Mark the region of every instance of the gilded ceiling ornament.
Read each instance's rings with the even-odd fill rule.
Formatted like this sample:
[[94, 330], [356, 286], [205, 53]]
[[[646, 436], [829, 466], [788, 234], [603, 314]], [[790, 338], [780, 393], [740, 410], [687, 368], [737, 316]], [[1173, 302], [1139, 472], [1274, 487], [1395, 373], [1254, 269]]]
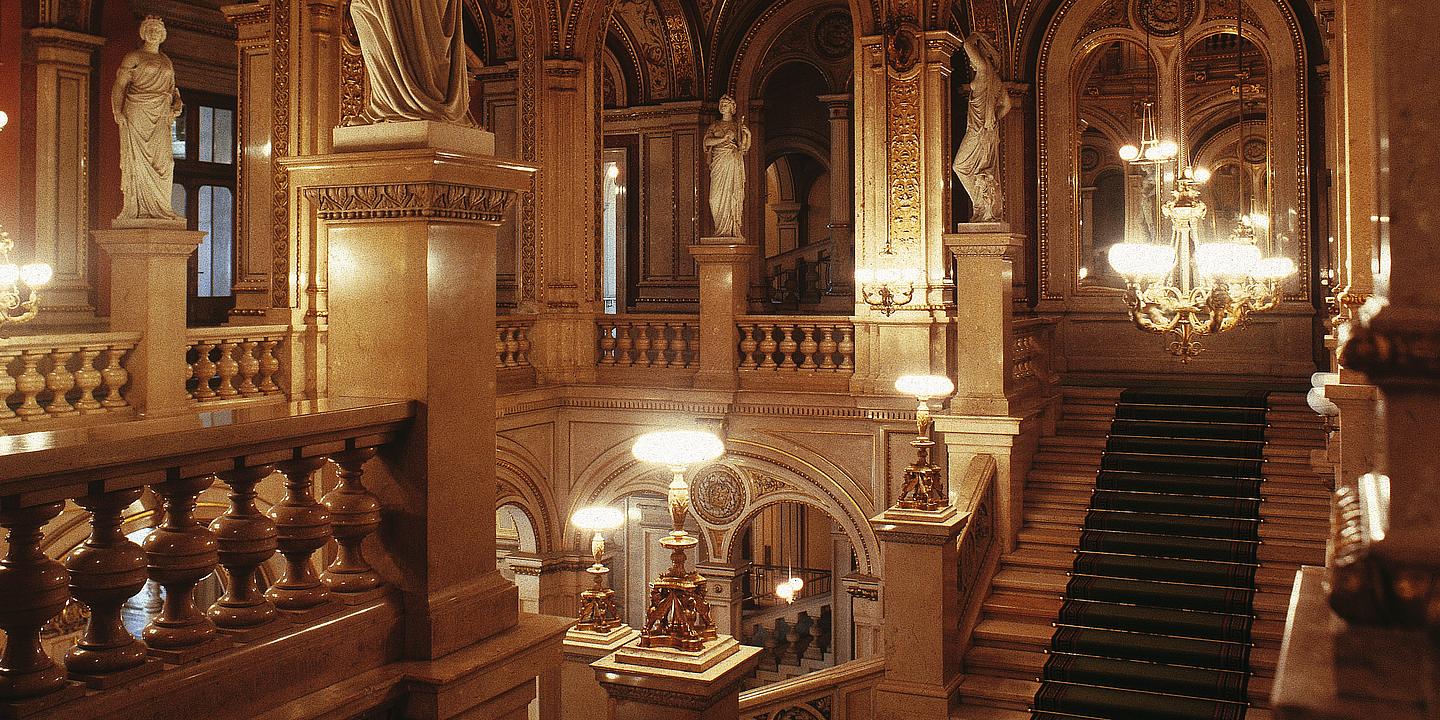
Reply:
[[830, 60], [849, 59], [853, 49], [853, 28], [851, 20], [847, 12], [838, 11], [823, 15], [815, 25], [813, 39], [814, 46], [818, 54]]
[[1195, 20], [1198, 12], [1199, 0], [1132, 0], [1132, 14], [1137, 24], [1149, 33], [1158, 36], [1169, 36], [1177, 34]]

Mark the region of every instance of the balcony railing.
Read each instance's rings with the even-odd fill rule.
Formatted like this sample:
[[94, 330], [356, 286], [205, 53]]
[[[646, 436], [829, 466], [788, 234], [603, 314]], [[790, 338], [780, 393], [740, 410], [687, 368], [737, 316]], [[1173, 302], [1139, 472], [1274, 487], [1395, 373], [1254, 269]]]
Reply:
[[787, 604], [786, 600], [776, 595], [776, 588], [779, 583], [793, 577], [799, 578], [805, 583], [792, 599], [797, 602], [815, 596], [830, 596], [832, 589], [832, 573], [827, 570], [807, 568], [788, 568], [783, 566], [751, 565], [746, 581], [744, 600], [749, 604], [760, 607], [769, 607]]
[[752, 316], [738, 319], [740, 369], [761, 372], [801, 372], [849, 374], [854, 372], [855, 345], [853, 324], [848, 318], [803, 316]]
[[[50, 717], [180, 716], [197, 693], [273, 697], [335, 682], [364, 658], [377, 665], [388, 660], [385, 637], [396, 629], [400, 615], [360, 546], [386, 522], [363, 476], [365, 463], [406, 429], [414, 409], [409, 401], [346, 399], [214, 409], [192, 415], [0, 437], [0, 523], [8, 532], [8, 552], [0, 571], [0, 626], [7, 638], [0, 664], [0, 710], [23, 715], [42, 710]], [[163, 603], [136, 641], [122, 623], [122, 609], [150, 580], [163, 588]], [[89, 527], [88, 536], [60, 562], [46, 553], [48, 525], [64, 536], [72, 523], [49, 524], [64, 511]], [[121, 527], [147, 491], [159, 499], [159, 522], [139, 545], [122, 534]], [[62, 656], [51, 657], [40, 640], [48, 621], [64, 610], [82, 628]], [[208, 526], [196, 517], [208, 511], [198, 497], [218, 481], [227, 487], [229, 504]], [[284, 477], [284, 497], [262, 514], [255, 504], [257, 485], [277, 471]], [[197, 600], [197, 585], [213, 573], [222, 575], [224, 592], [208, 609]], [[351, 667], [316, 667], [313, 658], [340, 642]], [[262, 595], [257, 589], [257, 575], [278, 552], [282, 568]], [[340, 469], [332, 489], [317, 500], [318, 472], [332, 461]], [[261, 677], [278, 687], [247, 687]], [[334, 537], [335, 552], [320, 552]]]
[[72, 418], [86, 415], [132, 413], [133, 409], [125, 399], [124, 390], [129, 378], [126, 363], [141, 336], [137, 333], [98, 333], [94, 334], [48, 335], [0, 340], [0, 395], [5, 399], [0, 405], [0, 424], [20, 423], [55, 418]]
[[496, 322], [496, 370], [511, 370], [521, 368], [531, 368], [531, 333], [534, 323], [534, 318], [523, 319], [501, 318]]
[[597, 319], [598, 364], [602, 367], [629, 368], [654, 368], [690, 370], [697, 367], [700, 349], [698, 316], [681, 315], [647, 315], [609, 315]]
[[280, 401], [285, 395], [285, 388], [281, 386], [282, 358], [291, 333], [288, 325], [265, 325], [191, 329], [187, 334], [188, 349], [186, 360], [191, 369], [191, 378], [187, 385], [187, 391], [196, 403], [209, 403], [221, 401], [267, 397]]
[[[851, 717], [872, 717], [875, 687], [885, 675], [885, 659], [881, 657], [853, 661], [740, 693], [739, 716], [743, 720], [772, 720], [780, 718]], [[832, 715], [820, 709], [843, 710]]]

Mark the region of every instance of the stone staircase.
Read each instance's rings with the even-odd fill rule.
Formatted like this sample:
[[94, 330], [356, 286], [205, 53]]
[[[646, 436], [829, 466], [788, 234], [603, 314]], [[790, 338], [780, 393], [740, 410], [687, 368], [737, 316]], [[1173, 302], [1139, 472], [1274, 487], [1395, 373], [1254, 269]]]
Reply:
[[831, 628], [832, 616], [829, 596], [811, 598], [818, 601], [807, 604], [797, 602], [792, 606], [780, 606], [780, 615], [774, 607], [763, 615], [763, 624], [755, 621], [761, 617], [748, 617], [744, 622], [750, 629], [743, 640], [745, 644], [763, 648], [756, 671], [742, 682], [745, 689], [753, 689], [831, 667], [835, 664]]
[[[1037, 689], [1058, 614], [1119, 395], [1120, 389], [1065, 387], [1063, 411], [1056, 435], [1044, 438], [1027, 480], [1024, 522], [1016, 549], [1003, 557], [964, 661], [965, 675], [960, 688], [961, 702], [952, 715], [952, 720], [1031, 720], [1030, 708]], [[1329, 514], [1329, 492], [1311, 468], [1310, 453], [1325, 446], [1322, 420], [1306, 406], [1303, 394], [1272, 394], [1269, 400], [1262, 493], [1259, 562], [1252, 643], [1248, 719], [1270, 720], [1268, 701], [1283, 632], [1290, 590], [1300, 564], [1323, 565]]]

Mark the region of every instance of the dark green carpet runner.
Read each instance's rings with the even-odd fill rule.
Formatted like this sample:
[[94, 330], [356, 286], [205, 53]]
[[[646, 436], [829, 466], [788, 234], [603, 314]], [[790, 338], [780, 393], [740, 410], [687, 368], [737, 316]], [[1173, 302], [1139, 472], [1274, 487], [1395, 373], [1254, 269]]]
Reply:
[[1265, 422], [1266, 393], [1259, 391], [1143, 388], [1123, 392], [1104, 453], [1034, 705], [1032, 720], [1241, 720], [1246, 710]]

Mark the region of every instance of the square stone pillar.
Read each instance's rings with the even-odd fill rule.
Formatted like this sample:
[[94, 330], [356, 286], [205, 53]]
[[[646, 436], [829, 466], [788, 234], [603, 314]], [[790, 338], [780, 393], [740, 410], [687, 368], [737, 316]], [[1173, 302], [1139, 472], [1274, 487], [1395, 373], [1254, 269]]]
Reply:
[[[936, 415], [934, 419], [934, 430], [941, 435], [946, 446], [947, 469], [952, 503], [967, 496], [967, 489], [958, 486], [975, 457], [986, 455], [993, 457], [996, 464], [996, 502], [997, 526], [1000, 530], [1002, 548], [1006, 551], [1012, 550], [1023, 521], [1025, 472], [1028, 468], [1028, 461], [1019, 468], [1012, 467], [1012, 453], [1018, 438], [1022, 437], [1025, 421], [1020, 418], [1002, 417]], [[1039, 433], [1029, 432], [1032, 437]]]
[[562, 702], [560, 718], [604, 718], [607, 714], [608, 695], [599, 683], [591, 664], [611, 654], [622, 646], [637, 639], [640, 632], [622, 623], [611, 632], [603, 634], [579, 630], [573, 628], [567, 632], [563, 647], [563, 664], [561, 668]]
[[1007, 394], [1013, 344], [1013, 264], [1023, 250], [1024, 236], [1010, 231], [1007, 225], [1000, 223], [964, 223], [958, 232], [944, 236], [945, 246], [956, 259], [956, 314], [955, 364], [960, 370], [956, 379], [957, 391], [950, 403], [951, 413], [969, 415], [1007, 416], [1010, 410]]
[[699, 654], [670, 651], [663, 649], [646, 650], [631, 644], [592, 664], [597, 680], [609, 697], [607, 720], [734, 720], [739, 714], [738, 697], [743, 679], [749, 676], [757, 665], [762, 648], [738, 645], [734, 639], [723, 635]]
[[[840, 580], [844, 589], [850, 598], [848, 612], [850, 624], [853, 628], [853, 637], [847, 638], [853, 661], [884, 655], [883, 634], [883, 613], [880, 599], [881, 591], [879, 578], [857, 574], [846, 576]], [[835, 644], [841, 643], [837, 630]], [[840, 613], [835, 621], [838, 627]]]
[[192, 406], [184, 385], [191, 374], [185, 361], [186, 337], [186, 298], [188, 274], [187, 260], [205, 236], [203, 232], [186, 230], [181, 221], [178, 227], [142, 227], [93, 231], [94, 242], [111, 258], [111, 282], [110, 299], [112, 331], [141, 333], [141, 338], [126, 365], [131, 379], [126, 398], [139, 412], [152, 416], [184, 411]]
[[887, 673], [875, 689], [875, 717], [924, 720], [947, 718], [962, 675], [958, 648], [962, 639], [958, 637], [961, 612], [957, 586], [957, 537], [963, 530], [969, 516], [961, 513], [939, 522], [895, 520], [886, 512], [869, 520], [881, 544], [885, 562], [884, 579], [885, 591], [882, 600], [884, 647]]
[[697, 388], [732, 390], [738, 388], [738, 333], [735, 320], [746, 313], [747, 268], [758, 253], [754, 245], [733, 242], [739, 238], [702, 238], [701, 243], [688, 247], [699, 266], [699, 286], [700, 292], [699, 365], [694, 382]]
[[435, 659], [517, 625], [517, 590], [495, 567], [495, 371], [492, 351], [495, 335], [495, 243], [498, 226], [521, 188], [528, 187], [534, 168], [493, 158], [493, 134], [482, 130], [427, 122], [408, 122], [335, 129], [334, 154], [296, 158], [285, 163], [305, 202], [304, 215], [319, 217], [317, 246], [329, 248], [330, 325], [329, 382], [334, 394], [417, 400], [416, 418], [403, 446], [385, 452], [374, 488], [391, 518], [379, 539], [388, 551], [386, 575], [403, 592], [405, 616], [404, 653], [410, 659]]
[[744, 586], [744, 582], [750, 571], [750, 564], [733, 565], [721, 563], [697, 563], [696, 571], [705, 578], [707, 590], [705, 598], [718, 633], [733, 636], [740, 640], [746, 636], [745, 629], [741, 625]]

